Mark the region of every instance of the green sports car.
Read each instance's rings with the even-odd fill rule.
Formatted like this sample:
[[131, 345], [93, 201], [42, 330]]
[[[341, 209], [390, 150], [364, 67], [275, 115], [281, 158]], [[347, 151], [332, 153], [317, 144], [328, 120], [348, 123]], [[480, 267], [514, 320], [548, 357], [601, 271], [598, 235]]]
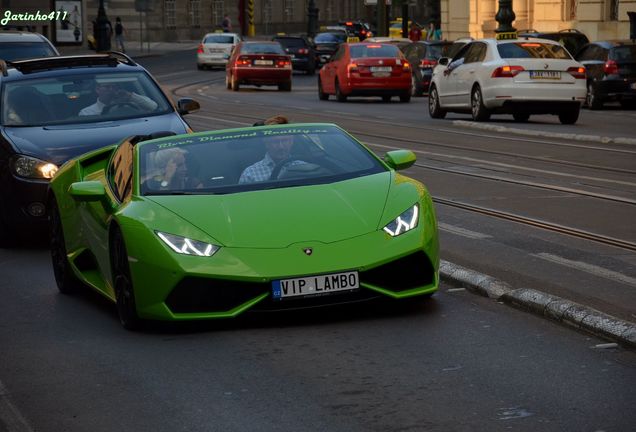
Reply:
[[48, 203], [51, 217], [51, 252], [56, 282], [61, 293], [71, 293], [87, 285], [116, 303], [122, 326], [134, 330], [146, 320], [189, 320], [234, 317], [249, 310], [275, 310], [360, 301], [378, 297], [398, 299], [430, 295], [439, 288], [439, 252], [437, 224], [431, 197], [423, 184], [395, 172], [413, 165], [416, 155], [406, 150], [389, 151], [383, 161], [358, 141], [334, 124], [294, 124], [256, 127], [160, 137], [136, 136], [66, 162], [50, 183]]

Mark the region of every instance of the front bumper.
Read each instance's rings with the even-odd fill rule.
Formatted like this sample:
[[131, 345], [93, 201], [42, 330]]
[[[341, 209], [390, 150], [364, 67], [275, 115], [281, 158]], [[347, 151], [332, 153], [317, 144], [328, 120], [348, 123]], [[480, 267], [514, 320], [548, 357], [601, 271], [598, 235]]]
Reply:
[[[288, 309], [363, 300], [375, 297], [403, 298], [434, 293], [437, 289], [439, 281], [439, 258], [437, 233], [429, 229], [418, 228], [393, 239], [381, 231], [333, 243], [305, 242], [280, 249], [222, 248], [212, 257], [197, 257], [177, 255], [167, 249], [164, 254], [145, 257], [142, 246], [135, 250], [134, 245], [142, 245], [149, 241], [159, 241], [146, 229], [132, 232], [132, 238], [127, 239], [138, 314], [144, 318], [163, 320], [185, 320], [235, 317], [248, 310]], [[359, 271], [360, 289], [356, 291], [303, 298], [275, 300], [272, 295], [272, 280], [342, 272], [353, 270]], [[313, 255], [307, 256], [301, 250], [306, 247], [313, 247]]]
[[48, 185], [48, 180], [25, 179], [14, 176], [6, 165], [2, 164], [3, 168], [0, 177], [0, 202], [2, 202], [2, 217], [5, 223], [14, 228], [20, 230], [30, 230], [34, 228], [46, 228], [48, 221], [48, 216], [46, 212], [46, 200]]

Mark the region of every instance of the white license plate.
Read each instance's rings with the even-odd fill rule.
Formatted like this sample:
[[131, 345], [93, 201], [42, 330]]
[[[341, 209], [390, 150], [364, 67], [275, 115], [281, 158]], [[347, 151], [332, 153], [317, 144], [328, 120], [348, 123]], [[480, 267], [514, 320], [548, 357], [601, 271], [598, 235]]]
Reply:
[[273, 61], [271, 60], [254, 60], [254, 64], [257, 65], [261, 65], [265, 66], [266, 65], [270, 66], [273, 65]]
[[561, 78], [561, 72], [559, 71], [529, 71], [530, 77], [530, 79], [535, 79], [556, 80], [560, 80]]
[[326, 294], [342, 291], [349, 291], [359, 288], [359, 279], [357, 271], [348, 272], [305, 277], [272, 281], [272, 288], [273, 298], [277, 300], [286, 298]]
[[370, 69], [372, 73], [376, 73], [376, 72], [380, 73], [385, 72], [389, 72], [389, 74], [392, 70], [391, 66], [385, 67], [372, 66]]

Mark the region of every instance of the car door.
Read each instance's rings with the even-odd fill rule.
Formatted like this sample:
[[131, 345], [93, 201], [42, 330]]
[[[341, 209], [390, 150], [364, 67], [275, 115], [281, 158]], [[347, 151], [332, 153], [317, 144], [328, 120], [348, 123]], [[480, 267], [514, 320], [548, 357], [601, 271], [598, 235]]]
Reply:
[[473, 43], [464, 46], [460, 50], [451, 60], [442, 73], [437, 81], [438, 93], [440, 100], [440, 104], [443, 106], [454, 106], [458, 105], [457, 90], [458, 69], [464, 62], [467, 54]]
[[325, 70], [325, 81], [323, 82], [324, 90], [329, 93], [335, 93], [335, 81], [337, 77], [338, 70], [338, 66], [341, 60], [344, 56], [345, 49], [345, 45], [341, 45], [336, 52], [330, 59], [328, 63], [324, 66]]
[[475, 42], [470, 44], [470, 48], [466, 54], [463, 64], [457, 67], [456, 72], [457, 76], [456, 81], [456, 103], [463, 107], [470, 107], [470, 100], [472, 87], [476, 80], [477, 70], [485, 58], [487, 47], [485, 43], [481, 42]]

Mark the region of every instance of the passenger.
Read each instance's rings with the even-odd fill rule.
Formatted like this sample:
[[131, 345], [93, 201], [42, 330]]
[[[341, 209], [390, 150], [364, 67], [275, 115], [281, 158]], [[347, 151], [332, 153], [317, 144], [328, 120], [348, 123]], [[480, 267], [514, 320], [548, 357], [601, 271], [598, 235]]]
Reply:
[[179, 148], [170, 148], [157, 151], [154, 156], [154, 166], [158, 173], [144, 182], [146, 189], [159, 190], [172, 190], [176, 191], [197, 188], [201, 188], [202, 184], [198, 179], [189, 176], [188, 167], [186, 161], [186, 151]]
[[105, 106], [108, 113], [112, 105], [119, 104], [130, 104], [145, 112], [154, 111], [157, 107], [157, 103], [148, 97], [132, 92], [127, 91], [115, 83], [103, 82], [98, 82], [95, 89], [97, 96], [97, 101], [93, 104], [82, 109], [79, 113], [80, 116], [99, 115], [104, 113]]

